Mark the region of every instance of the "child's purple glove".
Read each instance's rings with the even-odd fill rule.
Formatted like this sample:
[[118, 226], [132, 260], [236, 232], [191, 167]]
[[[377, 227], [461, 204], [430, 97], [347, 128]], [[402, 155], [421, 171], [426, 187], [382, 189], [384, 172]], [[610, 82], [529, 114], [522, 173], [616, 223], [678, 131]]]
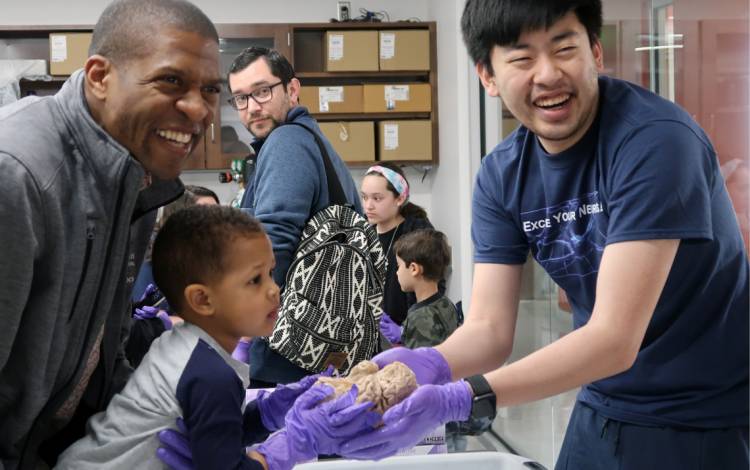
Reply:
[[417, 381], [419, 385], [432, 384], [443, 384], [451, 381], [451, 373], [450, 368], [444, 357], [434, 348], [428, 347], [424, 347], [413, 349], [400, 347], [387, 350], [377, 355], [372, 359], [381, 369], [385, 366], [393, 362], [398, 361], [404, 363], [415, 373]]
[[414, 446], [438, 426], [450, 421], [464, 421], [469, 418], [472, 401], [472, 392], [467, 382], [460, 381], [441, 385], [422, 385], [402, 402], [389, 409], [383, 416], [384, 426], [370, 432], [361, 434], [340, 446], [338, 454], [348, 458], [365, 459], [381, 459], [395, 454], [398, 450]]
[[379, 414], [370, 410], [374, 405], [370, 402], [356, 404], [357, 390], [356, 385], [347, 393], [332, 401], [320, 404], [320, 402], [333, 393], [333, 387], [321, 384], [311, 388], [299, 397], [286, 417], [286, 428], [274, 434], [257, 447], [257, 452], [263, 455], [268, 465], [269, 470], [290, 470], [295, 464], [316, 458], [320, 454], [339, 454], [340, 444], [345, 440], [371, 430], [382, 419]]
[[136, 302], [136, 305], [139, 306], [148, 305], [149, 297], [154, 295], [159, 291], [155, 284], [149, 283], [141, 296]]
[[390, 317], [387, 313], [383, 312], [380, 321], [380, 329], [383, 335], [393, 344], [399, 344], [401, 341], [402, 331], [402, 327], [395, 323]]
[[157, 457], [169, 467], [173, 470], [193, 470], [192, 455], [187, 436], [188, 432], [183, 420], [178, 417], [177, 422], [178, 431], [171, 429], [166, 429], [161, 431], [157, 434], [161, 444], [156, 453]]
[[251, 340], [249, 339], [241, 338], [238, 343], [231, 355], [235, 359], [246, 364], [249, 362], [249, 351]]
[[320, 374], [308, 376], [295, 383], [283, 385], [278, 385], [272, 392], [260, 391], [257, 396], [256, 400], [262, 421], [267, 430], [271, 431], [275, 431], [284, 427], [285, 423], [285, 418], [297, 398], [313, 386], [321, 375], [330, 376], [333, 371], [333, 367], [329, 366], [327, 370]]
[[173, 325], [168, 313], [165, 311], [155, 307], [148, 306], [144, 306], [136, 309], [133, 315], [133, 319], [140, 320], [156, 318], [161, 320], [166, 330], [170, 330]]

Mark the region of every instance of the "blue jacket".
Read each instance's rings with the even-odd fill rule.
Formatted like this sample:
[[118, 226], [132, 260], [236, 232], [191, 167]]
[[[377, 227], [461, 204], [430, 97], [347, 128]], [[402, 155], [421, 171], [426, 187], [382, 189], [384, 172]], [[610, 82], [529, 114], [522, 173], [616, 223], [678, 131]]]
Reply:
[[[257, 140], [252, 144], [257, 156], [254, 173], [250, 177], [240, 206], [261, 221], [271, 240], [276, 262], [273, 279], [282, 287], [285, 283], [285, 279], [304, 226], [311, 216], [328, 206], [329, 197], [323, 160], [314, 138], [309, 132], [296, 126], [279, 126], [264, 140]], [[269, 348], [266, 340], [256, 339], [250, 344], [249, 359], [252, 379], [270, 383], [288, 383], [296, 381], [309, 374]], [[359, 214], [363, 213], [357, 187], [347, 167], [322, 133], [317, 123], [305, 107], [295, 107], [287, 114], [287, 122], [298, 122], [317, 132], [323, 141], [348, 201]]]
[[[323, 160], [314, 138], [307, 131], [296, 126], [279, 126], [264, 141], [256, 140], [253, 144], [258, 156], [255, 171], [248, 184], [240, 206], [261, 221], [271, 240], [276, 262], [274, 278], [279, 287], [284, 285], [287, 272], [298, 244], [304, 226], [311, 216], [328, 206], [329, 198]], [[320, 130], [316, 122], [305, 107], [295, 107], [287, 114], [287, 122], [298, 122], [317, 132], [322, 138], [348, 200], [361, 215], [363, 211], [357, 187], [347, 167]]]

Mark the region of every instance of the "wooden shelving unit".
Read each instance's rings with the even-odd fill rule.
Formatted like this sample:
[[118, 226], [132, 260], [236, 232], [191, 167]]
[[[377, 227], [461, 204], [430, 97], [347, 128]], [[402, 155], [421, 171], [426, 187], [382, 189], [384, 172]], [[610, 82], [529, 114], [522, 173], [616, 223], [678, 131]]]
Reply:
[[[328, 85], [370, 84], [430, 83], [432, 111], [417, 113], [398, 112], [370, 113], [314, 113], [314, 117], [322, 122], [370, 120], [376, 122], [384, 120], [430, 120], [432, 131], [432, 161], [402, 160], [397, 163], [409, 164], [434, 165], [438, 163], [438, 101], [436, 37], [436, 24], [432, 22], [357, 23], [252, 24], [217, 24], [217, 29], [222, 40], [222, 67], [226, 69], [240, 47], [252, 45], [262, 45], [275, 48], [290, 59], [303, 85], [323, 86]], [[326, 31], [343, 30], [397, 30], [402, 29], [419, 29], [429, 31], [430, 45], [430, 70], [404, 71], [342, 72], [326, 72], [324, 65], [324, 40]], [[94, 25], [0, 25], [0, 59], [39, 59], [49, 61], [49, 34], [65, 32], [91, 32]], [[228, 125], [238, 126], [238, 122], [222, 123], [221, 116], [232, 116], [224, 109], [224, 113], [218, 112], [212, 128], [207, 130], [206, 137], [187, 162], [186, 169], [228, 169], [233, 158], [243, 158], [244, 154], [223, 149], [222, 129]], [[54, 94], [68, 78], [55, 76], [48, 79], [20, 79], [19, 84], [22, 96], [32, 94], [45, 95]], [[356, 167], [374, 162], [350, 163]], [[229, 96], [223, 94], [221, 100], [222, 106]]]
[[[437, 51], [436, 22], [379, 22], [369, 23], [347, 22], [345, 23], [306, 23], [290, 25], [291, 55], [297, 76], [304, 86], [328, 86], [373, 84], [429, 83], [431, 91], [431, 111], [419, 113], [389, 112], [379, 113], [312, 113], [318, 121], [355, 121], [370, 120], [375, 121], [376, 143], [379, 139], [377, 122], [384, 120], [407, 120], [411, 119], [430, 120], [432, 131], [432, 157], [431, 161], [419, 160], [399, 160], [394, 163], [401, 164], [414, 164], [426, 166], [437, 165], [439, 161], [439, 141], [437, 63]], [[346, 72], [329, 72], [325, 70], [325, 36], [327, 31], [348, 31], [351, 30], [425, 30], [429, 31], [430, 49], [430, 70]], [[347, 162], [351, 166], [365, 166], [375, 162]]]

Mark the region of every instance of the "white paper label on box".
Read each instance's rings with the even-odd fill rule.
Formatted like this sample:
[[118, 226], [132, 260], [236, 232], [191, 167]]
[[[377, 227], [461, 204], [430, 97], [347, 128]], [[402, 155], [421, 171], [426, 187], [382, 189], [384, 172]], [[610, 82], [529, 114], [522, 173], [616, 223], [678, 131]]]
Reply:
[[65, 35], [52, 35], [50, 38], [50, 43], [51, 47], [50, 52], [51, 58], [50, 56], [51, 62], [64, 62], [67, 58], [67, 39]]
[[386, 102], [399, 101], [409, 101], [409, 85], [386, 85], [384, 88], [384, 98]]
[[328, 103], [333, 102], [344, 102], [344, 91], [343, 86], [334, 86], [330, 87], [319, 87], [319, 112], [328, 112], [329, 108]]
[[397, 149], [399, 145], [398, 124], [384, 124], [384, 150], [393, 150]]
[[393, 33], [381, 33], [380, 38], [380, 59], [392, 59], [395, 54], [395, 47], [396, 35]]
[[339, 34], [329, 34], [328, 53], [328, 59], [334, 61], [341, 60], [344, 55], [344, 36]]

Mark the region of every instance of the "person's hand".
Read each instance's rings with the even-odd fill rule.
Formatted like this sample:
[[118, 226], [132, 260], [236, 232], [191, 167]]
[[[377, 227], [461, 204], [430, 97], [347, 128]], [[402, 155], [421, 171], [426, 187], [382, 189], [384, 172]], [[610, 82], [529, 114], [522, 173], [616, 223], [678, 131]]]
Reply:
[[286, 428], [274, 434], [257, 447], [257, 452], [265, 458], [269, 470], [288, 470], [298, 463], [316, 458], [320, 454], [338, 454], [341, 442], [352, 437], [373, 429], [373, 426], [381, 420], [380, 414], [370, 410], [374, 405], [370, 402], [355, 404], [358, 389], [354, 385], [349, 392], [332, 401], [321, 404], [321, 401], [333, 393], [333, 388], [327, 385], [320, 384], [311, 388], [299, 397], [286, 417]]
[[135, 309], [133, 316], [134, 319], [139, 320], [157, 318], [162, 321], [162, 323], [164, 326], [165, 330], [170, 330], [173, 325], [168, 313], [165, 311], [155, 307], [147, 306], [143, 306]]
[[135, 307], [141, 307], [146, 305], [151, 306], [157, 301], [159, 297], [163, 297], [161, 293], [154, 283], [149, 283], [146, 287], [143, 293], [139, 299], [134, 303]]
[[249, 350], [252, 339], [243, 337], [239, 341], [237, 345], [231, 355], [231, 357], [239, 361], [247, 364], [249, 359]]
[[415, 374], [418, 385], [433, 384], [443, 384], [451, 381], [451, 373], [449, 365], [443, 356], [435, 348], [427, 347], [412, 349], [400, 347], [387, 350], [373, 357], [372, 361], [376, 363], [380, 369], [391, 363], [398, 361], [403, 363], [409, 367]]
[[178, 418], [176, 422], [179, 430], [167, 429], [160, 431], [157, 435], [160, 441], [160, 446], [156, 452], [157, 457], [170, 468], [173, 470], [193, 470], [192, 456], [187, 435], [187, 429], [182, 419]]
[[268, 431], [275, 431], [284, 427], [285, 423], [285, 418], [297, 398], [313, 386], [320, 376], [331, 376], [334, 367], [330, 366], [327, 370], [320, 374], [308, 376], [295, 383], [283, 385], [278, 385], [272, 392], [260, 391], [257, 396], [256, 401], [260, 412], [261, 420]]
[[395, 323], [390, 317], [387, 313], [383, 312], [379, 323], [381, 331], [388, 341], [394, 344], [397, 344], [401, 342], [402, 331], [402, 327]]
[[398, 450], [413, 447], [438, 426], [450, 421], [464, 421], [469, 418], [472, 401], [472, 391], [466, 382], [460, 381], [441, 385], [422, 385], [402, 402], [389, 409], [383, 416], [384, 426], [370, 432], [361, 434], [340, 446], [337, 453], [347, 458], [378, 460], [395, 454]]

